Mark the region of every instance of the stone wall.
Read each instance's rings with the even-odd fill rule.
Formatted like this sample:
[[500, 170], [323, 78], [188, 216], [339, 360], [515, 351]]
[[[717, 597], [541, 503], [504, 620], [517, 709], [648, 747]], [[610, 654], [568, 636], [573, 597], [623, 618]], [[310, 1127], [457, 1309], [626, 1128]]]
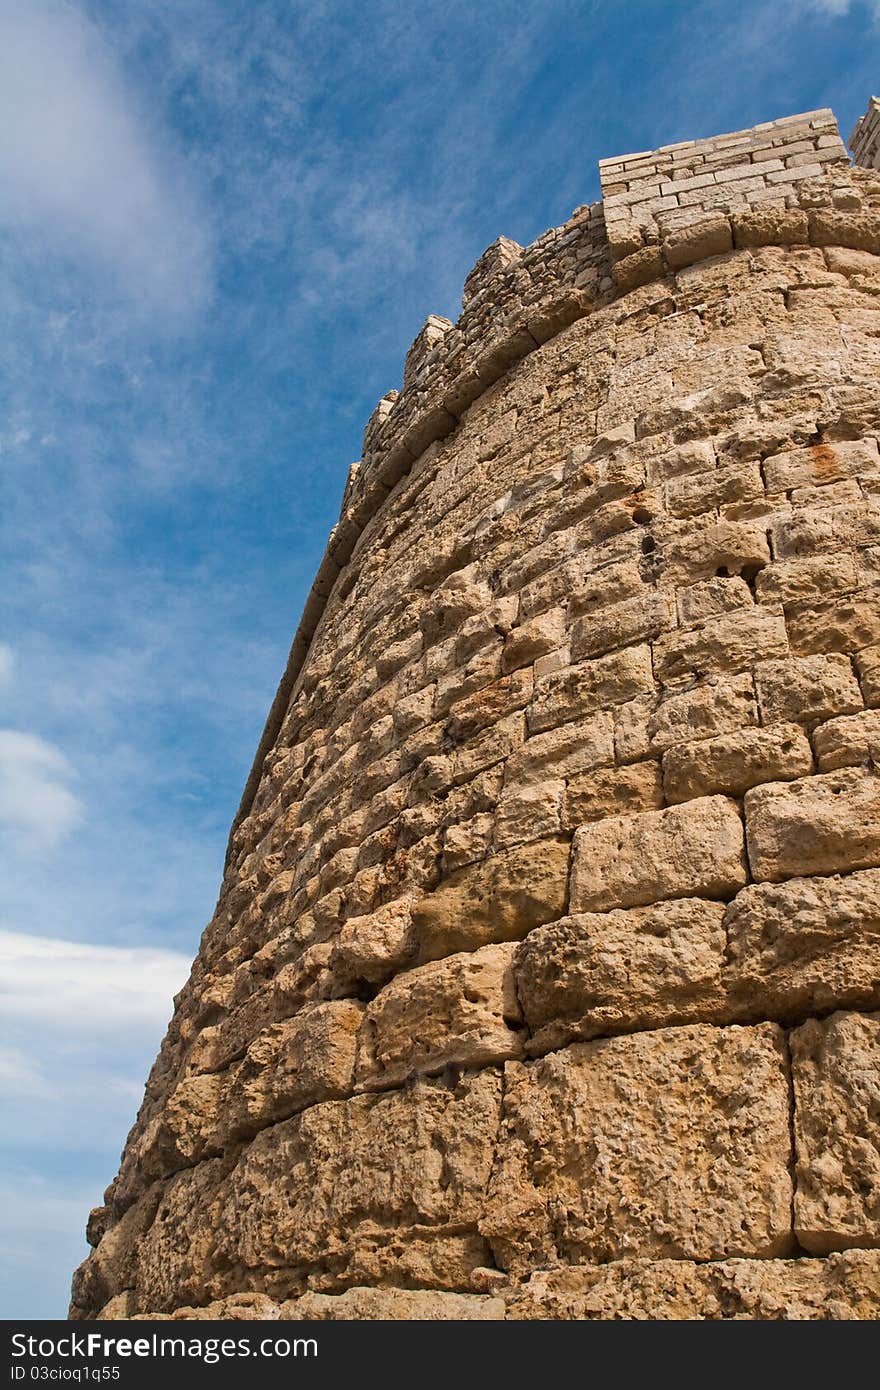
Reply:
[[856, 163], [867, 168], [880, 169], [880, 99], [872, 97], [866, 112], [859, 120], [851, 137], [850, 144]]
[[880, 1312], [880, 586], [880, 176], [846, 162], [830, 113], [820, 111], [733, 136], [602, 163], [604, 200], [524, 250], [502, 238], [469, 275], [459, 323], [431, 317], [407, 356], [402, 392], [384, 397], [370, 422], [233, 830], [221, 896], [155, 1066], [117, 1178], [90, 1222], [91, 1257], [75, 1276], [72, 1314], [276, 1317], [868, 1317]]

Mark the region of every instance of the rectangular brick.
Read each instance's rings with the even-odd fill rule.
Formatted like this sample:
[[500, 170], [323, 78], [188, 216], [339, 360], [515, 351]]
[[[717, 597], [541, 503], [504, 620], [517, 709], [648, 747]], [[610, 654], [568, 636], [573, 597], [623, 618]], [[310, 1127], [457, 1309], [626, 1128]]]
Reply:
[[796, 876], [841, 873], [880, 865], [880, 776], [872, 770], [848, 768], [791, 782], [770, 783], [753, 789], [744, 795], [748, 851], [753, 877], [758, 881], [775, 881]]
[[810, 744], [800, 727], [792, 724], [782, 724], [760, 729], [746, 729], [695, 742], [679, 743], [663, 754], [663, 784], [667, 802], [675, 804], [697, 797], [720, 794], [739, 798], [750, 788], [765, 782], [795, 779], [809, 774], [814, 766]]
[[507, 1066], [501, 1142], [482, 1226], [503, 1269], [518, 1274], [542, 1266], [604, 1262], [625, 1256], [713, 1260], [733, 1256], [786, 1254], [792, 1250], [789, 1115], [784, 1036], [774, 1024], [751, 1028], [718, 1028], [699, 1024], [573, 1045], [531, 1064], [512, 1063]]
[[662, 900], [683, 897], [727, 898], [746, 882], [743, 827], [735, 804], [723, 796], [703, 797], [668, 809], [614, 817], [582, 827], [575, 833], [572, 858], [571, 912], [592, 912], [651, 904]]

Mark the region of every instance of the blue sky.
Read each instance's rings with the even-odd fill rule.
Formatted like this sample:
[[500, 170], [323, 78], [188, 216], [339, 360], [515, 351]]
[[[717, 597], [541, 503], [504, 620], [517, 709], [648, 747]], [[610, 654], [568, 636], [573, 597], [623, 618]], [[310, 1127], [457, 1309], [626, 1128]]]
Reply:
[[880, 82], [879, 0], [621, 0], [514, 2], [347, 0], [0, 0], [0, 506], [3, 624], [0, 640], [0, 1012], [0, 1267], [2, 1316], [64, 1316], [71, 1269], [84, 1256], [83, 1221], [111, 1176], [172, 1004], [216, 899], [227, 832], [312, 577], [374, 401], [400, 380], [404, 351], [430, 311], [456, 317], [463, 278], [482, 250], [502, 232], [525, 244], [598, 194], [596, 160], [831, 104], [846, 136]]

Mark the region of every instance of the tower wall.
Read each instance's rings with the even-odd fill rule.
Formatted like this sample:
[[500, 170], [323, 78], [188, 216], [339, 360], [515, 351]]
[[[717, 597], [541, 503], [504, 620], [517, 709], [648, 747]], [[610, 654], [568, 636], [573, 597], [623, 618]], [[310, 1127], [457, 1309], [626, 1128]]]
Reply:
[[876, 1166], [880, 995], [880, 347], [880, 177], [850, 166], [828, 111], [601, 165], [604, 199], [524, 249], [501, 238], [469, 275], [459, 323], [431, 317], [408, 353], [402, 391], [384, 397], [371, 418], [233, 829], [221, 897], [158, 1057], [117, 1177], [89, 1225], [94, 1252], [75, 1277], [73, 1317], [204, 1309], [236, 1316], [349, 1317], [876, 1316], [880, 1308], [880, 1179]]

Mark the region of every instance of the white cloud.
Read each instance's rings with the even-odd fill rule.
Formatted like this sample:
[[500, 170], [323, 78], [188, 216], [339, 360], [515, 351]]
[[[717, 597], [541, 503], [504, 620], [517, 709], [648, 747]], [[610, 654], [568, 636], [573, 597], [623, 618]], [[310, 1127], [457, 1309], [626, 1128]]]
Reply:
[[144, 114], [137, 110], [109, 45], [78, 10], [64, 0], [0, 0], [0, 224], [20, 233], [42, 236], [52, 249], [92, 263], [105, 277], [109, 272], [129, 295], [175, 315], [200, 307], [209, 293], [210, 255], [208, 242], [191, 193]]
[[27, 849], [54, 845], [72, 829], [81, 817], [82, 804], [66, 783], [76, 774], [67, 759], [54, 745], [34, 735], [10, 729], [0, 729], [0, 826], [15, 837], [17, 847]]
[[174, 993], [183, 985], [189, 971], [190, 959], [179, 952], [158, 949], [113, 947], [0, 931], [0, 1017], [19, 1023], [39, 1024], [40, 1028], [94, 1037], [97, 1032], [154, 1032], [171, 1017]]

